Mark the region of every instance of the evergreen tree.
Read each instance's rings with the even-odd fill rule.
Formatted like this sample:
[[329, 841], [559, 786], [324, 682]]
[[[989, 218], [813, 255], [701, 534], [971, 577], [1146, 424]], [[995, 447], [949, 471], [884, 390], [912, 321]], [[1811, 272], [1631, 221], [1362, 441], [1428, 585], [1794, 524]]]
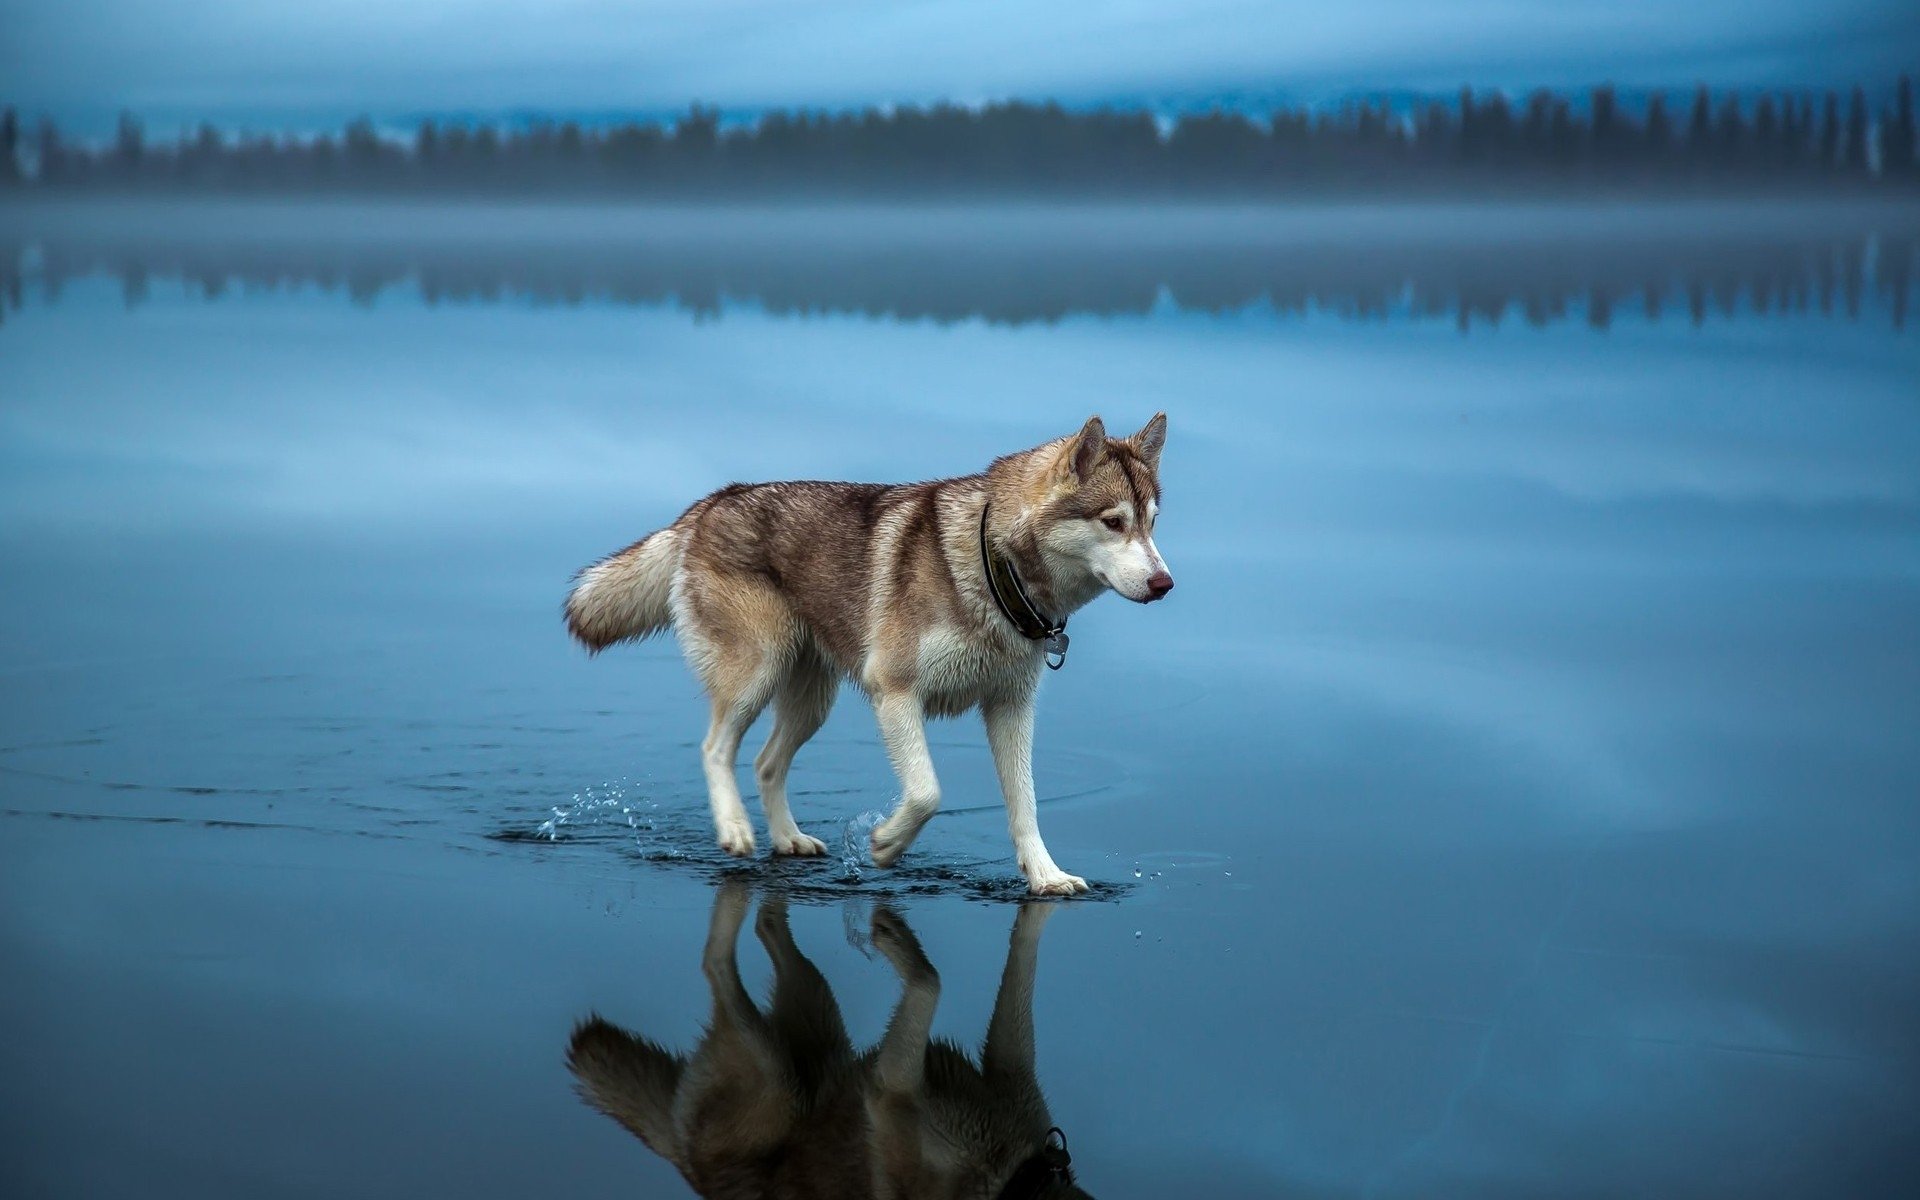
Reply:
[[1881, 171], [1884, 177], [1890, 179], [1908, 179], [1914, 175], [1916, 166], [1915, 125], [1911, 79], [1902, 74], [1898, 85], [1894, 112], [1881, 123], [1879, 134]]
[[[1455, 127], [1443, 103], [1434, 102], [1427, 105], [1420, 115], [1415, 129], [1415, 144], [1428, 161], [1437, 161], [1444, 156], [1455, 133]], [[1307, 119], [1303, 116], [1296, 122], [1290, 118], [1284, 125], [1276, 123], [1274, 127], [1275, 140], [1292, 146], [1296, 141], [1304, 142], [1308, 126]]]
[[19, 182], [21, 175], [18, 158], [19, 134], [19, 125], [17, 113], [13, 107], [9, 106], [0, 114], [0, 186], [9, 186]]
[[1802, 121], [1802, 109], [1794, 96], [1784, 93], [1780, 97], [1779, 110], [1781, 115], [1779, 160], [1783, 167], [1792, 168], [1799, 166], [1804, 151], [1805, 131]]
[[1518, 140], [1519, 153], [1531, 164], [1537, 165], [1551, 159], [1554, 153], [1552, 128], [1556, 101], [1555, 95], [1546, 89], [1536, 89], [1528, 95], [1520, 121]]
[[1591, 141], [1595, 156], [1599, 161], [1606, 162], [1616, 157], [1621, 138], [1619, 118], [1614, 88], [1610, 84], [1595, 87], [1590, 96]]
[[131, 179], [139, 172], [145, 154], [144, 131], [140, 123], [130, 111], [123, 111], [119, 114], [116, 131], [114, 155], [118, 171], [124, 178]]
[[1550, 126], [1550, 152], [1552, 161], [1558, 165], [1565, 165], [1574, 161], [1580, 153], [1579, 135], [1572, 118], [1570, 105], [1564, 98], [1554, 97], [1551, 101], [1552, 115]]
[[349, 178], [362, 183], [375, 183], [384, 179], [389, 149], [380, 139], [370, 119], [363, 116], [350, 122], [343, 133], [342, 148], [344, 168]]
[[584, 152], [584, 140], [581, 127], [577, 121], [567, 121], [561, 125], [556, 138], [556, 155], [568, 172], [576, 171]]
[[1868, 169], [1867, 146], [1867, 115], [1864, 91], [1857, 85], [1852, 91], [1846, 124], [1843, 151], [1843, 166], [1850, 173], [1864, 175]]
[[1752, 165], [1760, 170], [1771, 171], [1777, 168], [1780, 154], [1781, 133], [1778, 115], [1773, 96], [1763, 95], [1757, 103], [1752, 127]]
[[1456, 142], [1459, 155], [1462, 159], [1471, 160], [1479, 158], [1483, 150], [1480, 122], [1476, 112], [1471, 86], [1462, 86], [1459, 96], [1458, 132]]
[[423, 180], [433, 181], [443, 171], [441, 134], [433, 119], [425, 119], [418, 126], [414, 140], [413, 169]]
[[56, 126], [48, 119], [42, 118], [37, 127], [35, 139], [35, 150], [37, 162], [37, 183], [43, 186], [58, 185], [70, 182], [71, 172], [63, 143]]
[[1703, 85], [1697, 88], [1689, 120], [1687, 138], [1688, 155], [1697, 162], [1704, 162], [1711, 159], [1713, 141], [1711, 99], [1707, 88]]
[[473, 133], [470, 146], [471, 157], [476, 177], [491, 183], [497, 182], [497, 173], [500, 145], [499, 131], [490, 126], [483, 126]]
[[213, 183], [224, 177], [225, 145], [217, 129], [209, 122], [202, 122], [190, 147], [183, 144], [178, 154], [180, 175], [185, 178], [201, 183]]
[[1837, 96], [1829, 90], [1825, 99], [1820, 137], [1817, 148], [1817, 163], [1822, 169], [1831, 170], [1837, 169], [1840, 164], [1840, 131]]
[[1496, 91], [1480, 108], [1476, 118], [1484, 154], [1490, 158], [1503, 161], [1510, 158], [1513, 149], [1514, 125], [1511, 107], [1504, 93]]
[[1672, 130], [1664, 93], [1655, 92], [1650, 99], [1646, 117], [1644, 133], [1644, 144], [1647, 156], [1651, 161], [1660, 162], [1666, 158], [1671, 148]]
[[1715, 158], [1729, 166], [1739, 165], [1745, 154], [1749, 137], [1738, 96], [1730, 93], [1724, 99], [1715, 123]]

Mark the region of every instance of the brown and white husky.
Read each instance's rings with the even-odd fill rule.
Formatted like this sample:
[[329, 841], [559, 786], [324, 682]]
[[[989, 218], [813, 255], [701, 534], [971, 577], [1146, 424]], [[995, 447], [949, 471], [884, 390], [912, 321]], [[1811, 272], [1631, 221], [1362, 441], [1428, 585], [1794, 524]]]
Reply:
[[734, 775], [743, 734], [771, 701], [776, 724], [754, 767], [775, 854], [819, 855], [826, 846], [798, 828], [788, 806], [785, 781], [794, 753], [822, 726], [842, 679], [852, 679], [870, 698], [902, 792], [898, 807], [870, 836], [874, 863], [892, 866], [936, 811], [941, 798], [924, 731], [925, 718], [981, 709], [1005, 800], [1018, 864], [1034, 894], [1075, 894], [1087, 884], [1056, 865], [1039, 834], [1031, 766], [1034, 697], [1042, 665], [1064, 660], [1067, 616], [1109, 588], [1141, 604], [1166, 596], [1174, 582], [1153, 540], [1166, 418], [1158, 413], [1133, 437], [1110, 439], [1097, 415], [1074, 434], [999, 459], [979, 474], [925, 483], [894, 485], [802, 481], [729, 486], [698, 501], [671, 525], [582, 570], [564, 608], [570, 631], [592, 651], [673, 627], [712, 701], [702, 758], [719, 845], [731, 855], [752, 855], [756, 839]]
[[1041, 929], [1057, 905], [1025, 902], [1016, 917], [996, 1001], [978, 1060], [930, 1033], [942, 981], [903, 919], [883, 906], [872, 913], [871, 940], [900, 976], [903, 991], [880, 1041], [868, 1051], [855, 1050], [828, 982], [794, 943], [781, 898], [763, 897], [755, 929], [775, 968], [772, 1003], [764, 1010], [749, 997], [740, 977], [735, 949], [748, 905], [748, 889], [735, 880], [718, 890], [702, 961], [712, 994], [712, 1014], [697, 1049], [682, 1056], [594, 1016], [573, 1032], [566, 1058], [584, 1099], [627, 1129], [678, 1170], [698, 1194], [711, 1200], [1069, 1200], [1087, 1195], [1075, 1185], [1064, 1136], [1054, 1126], [1036, 1075], [1032, 1004]]

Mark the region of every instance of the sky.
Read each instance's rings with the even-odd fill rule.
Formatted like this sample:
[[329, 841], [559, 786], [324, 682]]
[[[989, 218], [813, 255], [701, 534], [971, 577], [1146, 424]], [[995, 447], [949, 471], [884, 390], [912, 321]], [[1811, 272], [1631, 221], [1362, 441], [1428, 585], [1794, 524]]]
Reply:
[[366, 112], [389, 120], [424, 114], [668, 112], [697, 100], [736, 110], [1008, 98], [1184, 105], [1245, 95], [1310, 101], [1372, 89], [1452, 90], [1464, 82], [1484, 87], [1581, 86], [1609, 79], [1624, 86], [1800, 86], [1883, 81], [1920, 63], [1920, 6], [1889, 0], [1334, 0], [1311, 4], [1223, 0], [816, 0], [326, 0], [0, 0], [0, 101], [86, 124], [126, 107], [156, 119], [293, 122]]

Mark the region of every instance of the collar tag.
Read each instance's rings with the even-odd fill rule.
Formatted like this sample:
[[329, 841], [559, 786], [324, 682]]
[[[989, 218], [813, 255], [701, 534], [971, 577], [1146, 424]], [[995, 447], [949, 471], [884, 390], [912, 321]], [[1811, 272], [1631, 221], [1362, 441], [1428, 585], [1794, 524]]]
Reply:
[[1047, 665], [1050, 669], [1057, 670], [1063, 667], [1069, 644], [1068, 636], [1063, 629], [1051, 634], [1045, 638], [1043, 645]]

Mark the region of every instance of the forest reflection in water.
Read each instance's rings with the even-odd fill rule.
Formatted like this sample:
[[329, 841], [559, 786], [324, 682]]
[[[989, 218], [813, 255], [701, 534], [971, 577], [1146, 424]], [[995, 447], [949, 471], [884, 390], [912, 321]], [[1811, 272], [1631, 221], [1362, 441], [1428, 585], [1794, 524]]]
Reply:
[[124, 202], [0, 209], [0, 314], [35, 301], [55, 302], [70, 280], [103, 274], [117, 278], [128, 306], [141, 304], [154, 284], [178, 283], [211, 300], [233, 291], [317, 287], [369, 305], [392, 293], [437, 303], [672, 305], [701, 319], [742, 304], [779, 314], [852, 313], [875, 317], [1011, 323], [1144, 314], [1164, 307], [1213, 314], [1266, 306], [1281, 316], [1320, 311], [1357, 319], [1448, 318], [1465, 330], [1515, 320], [1538, 326], [1574, 319], [1602, 332], [1623, 317], [1703, 323], [1720, 317], [1814, 314], [1906, 326], [1920, 251], [1920, 210], [1885, 205], [1701, 204], [1632, 208], [1561, 206], [1357, 206], [1350, 208], [863, 208], [661, 209], [603, 206], [232, 204], [155, 205]]

